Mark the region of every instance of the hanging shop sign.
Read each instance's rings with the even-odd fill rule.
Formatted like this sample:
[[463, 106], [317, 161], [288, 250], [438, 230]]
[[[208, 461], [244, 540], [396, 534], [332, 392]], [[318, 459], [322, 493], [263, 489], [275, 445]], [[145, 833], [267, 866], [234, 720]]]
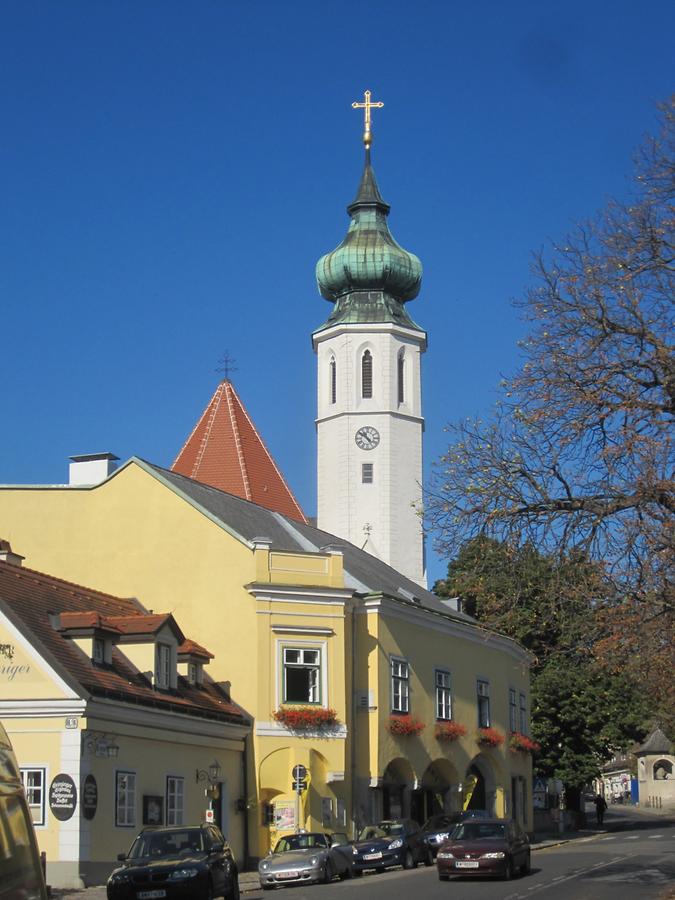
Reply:
[[49, 803], [50, 809], [55, 818], [61, 821], [65, 821], [71, 818], [74, 814], [77, 803], [77, 788], [72, 778], [68, 774], [62, 773], [55, 776], [51, 783], [49, 794]]
[[88, 774], [84, 780], [82, 790], [81, 803], [82, 813], [85, 819], [90, 820], [94, 818], [97, 809], [98, 797], [98, 792], [96, 779], [92, 774]]

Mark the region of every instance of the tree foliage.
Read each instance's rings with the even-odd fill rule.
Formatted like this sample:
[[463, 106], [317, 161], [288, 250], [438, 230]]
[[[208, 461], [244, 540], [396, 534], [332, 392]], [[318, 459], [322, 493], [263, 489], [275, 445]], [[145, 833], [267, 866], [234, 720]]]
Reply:
[[610, 669], [597, 654], [597, 645], [606, 635], [603, 615], [612, 594], [602, 568], [576, 552], [564, 557], [544, 555], [530, 545], [516, 546], [480, 536], [468, 542], [448, 565], [448, 578], [435, 584], [434, 591], [441, 596], [462, 596], [466, 610], [478, 620], [518, 640], [534, 656], [531, 681], [531, 710], [532, 736], [542, 745], [534, 766], [541, 775], [561, 778], [573, 798], [582, 786], [598, 774], [599, 768], [617, 750], [644, 736], [650, 709], [629, 672]]
[[482, 534], [560, 554], [561, 558], [574, 552], [601, 561], [622, 600], [642, 604], [645, 622], [655, 615], [672, 616], [673, 564], [675, 547], [672, 427], [675, 410], [674, 308], [675, 284], [675, 104], [662, 107], [662, 134], [647, 141], [637, 162], [635, 196], [629, 203], [611, 202], [603, 213], [534, 261], [535, 283], [519, 304], [531, 331], [522, 344], [524, 359], [520, 372], [502, 382], [503, 394], [490, 421], [464, 421], [449, 427], [453, 442], [442, 458], [426, 501], [430, 524], [439, 537], [438, 547], [451, 558], [469, 538]]

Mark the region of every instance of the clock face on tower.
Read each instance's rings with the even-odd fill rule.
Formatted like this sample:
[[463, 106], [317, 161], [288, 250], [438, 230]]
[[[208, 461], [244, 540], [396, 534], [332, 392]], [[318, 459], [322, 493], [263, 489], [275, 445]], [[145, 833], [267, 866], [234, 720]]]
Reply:
[[380, 438], [379, 432], [373, 426], [363, 426], [355, 433], [355, 442], [360, 449], [367, 450], [372, 450], [379, 444]]

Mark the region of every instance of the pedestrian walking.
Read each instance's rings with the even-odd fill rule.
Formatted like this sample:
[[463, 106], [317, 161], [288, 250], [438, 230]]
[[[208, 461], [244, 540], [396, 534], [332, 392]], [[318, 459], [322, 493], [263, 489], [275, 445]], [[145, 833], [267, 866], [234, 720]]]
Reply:
[[593, 801], [595, 805], [596, 811], [596, 815], [597, 823], [600, 827], [603, 824], [604, 814], [607, 808], [607, 804], [603, 796], [599, 792]]

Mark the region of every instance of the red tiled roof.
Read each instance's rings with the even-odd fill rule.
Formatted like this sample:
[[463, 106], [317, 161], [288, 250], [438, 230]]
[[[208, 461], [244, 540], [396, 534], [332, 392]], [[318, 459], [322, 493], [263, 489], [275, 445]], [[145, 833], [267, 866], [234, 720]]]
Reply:
[[191, 655], [208, 659], [213, 659], [214, 655], [203, 647], [190, 639], [187, 639], [178, 647], [177, 652], [179, 656], [184, 655]]
[[225, 380], [220, 383], [204, 412], [171, 467], [173, 471], [290, 517], [307, 524], [306, 518], [248, 414], [230, 381]]
[[121, 633], [119, 628], [113, 624], [111, 618], [100, 614], [92, 610], [79, 612], [63, 612], [59, 614], [59, 631], [91, 629], [95, 629]]
[[[148, 622], [173, 620], [170, 614], [148, 615], [136, 600], [118, 597], [64, 581], [27, 568], [0, 561], [0, 608], [4, 609], [27, 638], [54, 665], [91, 694], [196, 716], [230, 721], [244, 725], [246, 720], [240, 707], [229, 699], [216, 683], [207, 678], [200, 686], [192, 686], [180, 676], [176, 693], [159, 692], [153, 688], [119, 648], [113, 646], [112, 667], [96, 666], [79, 647], [52, 624], [52, 616], [58, 616], [57, 624], [65, 620], [69, 627], [79, 628], [81, 622], [105, 621], [124, 624], [126, 634], [147, 633]], [[135, 619], [144, 631], [133, 631]]]

